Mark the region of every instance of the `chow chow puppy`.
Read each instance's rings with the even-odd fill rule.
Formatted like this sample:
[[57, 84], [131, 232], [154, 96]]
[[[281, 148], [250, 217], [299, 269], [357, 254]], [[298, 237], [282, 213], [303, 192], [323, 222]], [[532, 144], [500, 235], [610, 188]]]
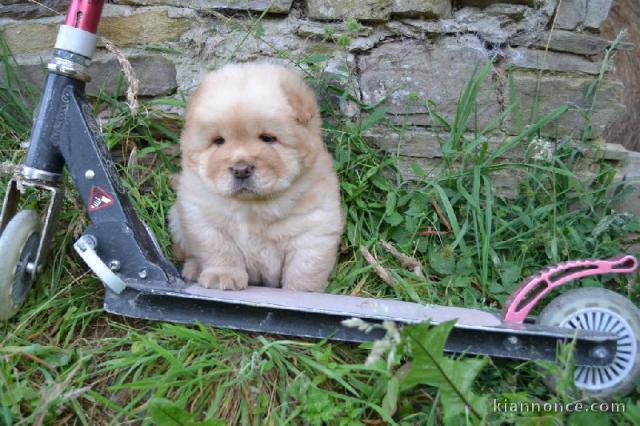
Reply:
[[181, 136], [182, 171], [175, 181], [177, 198], [169, 216], [176, 257], [184, 261], [183, 277], [208, 288], [240, 290], [251, 284], [305, 291], [323, 291], [336, 260], [337, 250], [344, 226], [340, 203], [338, 180], [332, 160], [321, 138], [321, 119], [313, 92], [298, 74], [284, 67], [266, 63], [230, 64], [208, 75], [202, 82], [188, 103], [185, 127]]

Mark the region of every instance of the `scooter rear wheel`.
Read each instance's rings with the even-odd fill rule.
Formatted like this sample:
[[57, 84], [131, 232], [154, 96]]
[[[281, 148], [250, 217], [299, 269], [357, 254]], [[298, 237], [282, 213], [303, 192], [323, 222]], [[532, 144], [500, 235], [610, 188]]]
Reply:
[[41, 223], [38, 214], [32, 210], [22, 210], [11, 219], [0, 236], [0, 320], [7, 320], [15, 314], [23, 303], [35, 277], [35, 271], [31, 270], [35, 261], [40, 239], [41, 229]]
[[[616, 353], [611, 365], [599, 367], [577, 366], [574, 375], [576, 387], [591, 397], [607, 399], [617, 395], [624, 395], [634, 389], [636, 379], [640, 374], [640, 311], [630, 300], [615, 292], [600, 288], [583, 288], [570, 291], [551, 301], [540, 314], [536, 322], [542, 325], [566, 327], [576, 329], [610, 332], [618, 336]], [[551, 377], [546, 380], [548, 387], [555, 388], [556, 378]]]

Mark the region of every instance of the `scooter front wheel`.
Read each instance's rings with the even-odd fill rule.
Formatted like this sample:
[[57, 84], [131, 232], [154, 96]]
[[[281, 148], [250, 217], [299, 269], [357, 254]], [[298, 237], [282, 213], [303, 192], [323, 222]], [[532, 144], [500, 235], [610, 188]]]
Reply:
[[[640, 311], [630, 300], [615, 292], [600, 288], [580, 288], [568, 292], [551, 301], [540, 314], [537, 320], [538, 324], [612, 333], [618, 336], [616, 352], [610, 365], [597, 367], [577, 366], [574, 375], [576, 387], [592, 397], [608, 399], [616, 395], [625, 395], [635, 388], [635, 382], [640, 374]], [[551, 388], [555, 387], [555, 378], [549, 377], [545, 382]]]
[[30, 288], [35, 278], [35, 262], [40, 240], [41, 230], [41, 222], [37, 213], [32, 210], [24, 210], [17, 213], [9, 222], [0, 236], [0, 320], [7, 320], [15, 314], [23, 303]]

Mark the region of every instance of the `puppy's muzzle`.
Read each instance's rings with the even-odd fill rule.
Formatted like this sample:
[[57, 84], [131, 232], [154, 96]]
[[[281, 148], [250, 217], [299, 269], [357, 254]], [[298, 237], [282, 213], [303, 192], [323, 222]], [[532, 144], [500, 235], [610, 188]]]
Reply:
[[252, 164], [241, 162], [234, 165], [230, 167], [230, 171], [235, 178], [243, 180], [248, 178], [253, 175], [256, 167]]

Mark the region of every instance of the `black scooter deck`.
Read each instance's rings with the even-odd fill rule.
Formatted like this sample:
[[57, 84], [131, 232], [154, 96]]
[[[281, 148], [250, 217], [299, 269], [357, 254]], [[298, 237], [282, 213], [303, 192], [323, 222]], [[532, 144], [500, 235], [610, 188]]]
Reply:
[[402, 325], [427, 321], [433, 324], [456, 319], [456, 324], [446, 344], [446, 351], [459, 353], [480, 354], [513, 359], [537, 359], [556, 360], [557, 342], [569, 343], [576, 339], [576, 365], [605, 365], [612, 360], [608, 358], [597, 359], [592, 356], [596, 347], [605, 347], [611, 354], [615, 353], [616, 337], [610, 334], [581, 331], [555, 327], [545, 327], [532, 324], [511, 324], [502, 322], [497, 314], [476, 309], [454, 308], [374, 298], [300, 292], [263, 287], [252, 287], [239, 291], [223, 291], [215, 289], [205, 289], [194, 284], [184, 289], [129, 287], [119, 295], [107, 290], [105, 300], [105, 310], [111, 313], [144, 319], [193, 324], [198, 323], [210, 324], [218, 327], [291, 336], [359, 342], [371, 341], [383, 337], [385, 331], [379, 326], [367, 332], [342, 324], [345, 319], [360, 318], [377, 325], [383, 321], [393, 321]]

